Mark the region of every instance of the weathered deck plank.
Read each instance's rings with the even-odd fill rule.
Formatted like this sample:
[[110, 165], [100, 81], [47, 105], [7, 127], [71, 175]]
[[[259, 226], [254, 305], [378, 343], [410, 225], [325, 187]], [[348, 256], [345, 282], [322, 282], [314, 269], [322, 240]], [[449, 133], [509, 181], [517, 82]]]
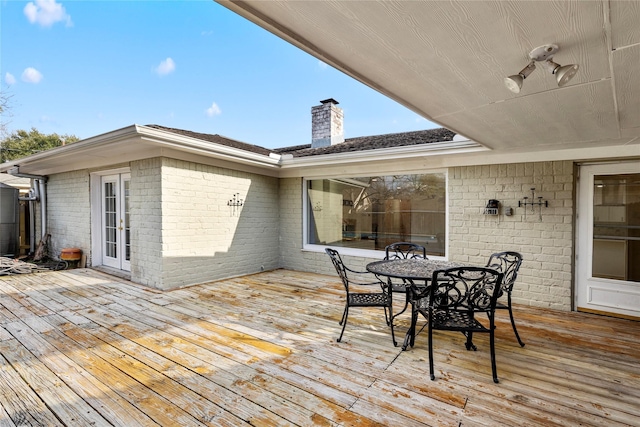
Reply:
[[54, 414], [49, 410], [37, 393], [21, 376], [19, 372], [15, 370], [10, 361], [5, 358], [6, 353], [11, 360], [9, 353], [15, 350], [25, 350], [14, 340], [7, 340], [0, 343], [0, 383], [2, 384], [0, 396], [0, 406], [2, 406], [3, 414], [7, 414], [8, 419], [5, 424], [14, 425], [32, 425], [55, 426], [62, 425], [56, 418]]
[[[415, 347], [405, 352], [393, 346], [381, 309], [352, 310], [343, 342], [336, 343], [343, 306], [343, 291], [336, 277], [282, 270], [214, 282], [168, 292], [149, 289], [89, 269], [0, 277], [0, 426], [31, 425], [110, 425], [133, 426], [213, 425], [440, 426], [520, 426], [525, 425], [640, 426], [640, 328], [635, 321], [517, 306], [518, 329], [527, 346], [518, 346], [505, 313], [498, 313], [497, 350], [499, 384], [492, 383], [487, 336], [476, 337], [478, 352], [466, 352], [460, 334], [436, 333], [434, 350], [437, 381], [429, 380], [426, 333], [418, 334]], [[397, 339], [401, 340], [408, 325], [408, 315], [398, 318]]]
[[4, 341], [0, 347], [2, 354], [29, 387], [36, 392], [38, 396], [60, 421], [66, 424], [105, 426], [111, 425], [105, 418], [72, 390], [68, 383], [73, 380], [74, 372], [65, 366], [60, 369], [50, 370], [45, 361], [58, 365], [66, 365], [64, 360], [65, 356], [54, 353], [44, 344], [40, 336], [18, 323], [12, 323], [6, 326], [12, 335], [16, 336], [22, 345], [18, 346], [13, 341]]

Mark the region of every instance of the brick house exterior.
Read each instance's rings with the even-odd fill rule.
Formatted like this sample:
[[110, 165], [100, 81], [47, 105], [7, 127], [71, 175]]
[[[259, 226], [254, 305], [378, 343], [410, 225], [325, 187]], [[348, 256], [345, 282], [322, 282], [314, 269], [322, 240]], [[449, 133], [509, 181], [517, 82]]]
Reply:
[[[20, 171], [47, 176], [47, 206], [46, 231], [52, 235], [52, 254], [56, 254], [66, 247], [79, 247], [87, 256], [87, 266], [100, 267], [100, 202], [96, 196], [103, 176], [125, 172], [131, 178], [128, 193], [131, 261], [127, 273], [132, 281], [163, 290], [280, 268], [327, 274], [336, 274], [323, 249], [304, 247], [305, 180], [321, 177], [404, 173], [417, 174], [432, 170], [445, 171], [447, 178], [447, 259], [483, 266], [491, 253], [509, 249], [523, 253], [524, 261], [513, 297], [515, 303], [568, 311], [575, 308], [577, 161], [572, 151], [550, 161], [546, 155], [493, 155], [485, 148], [443, 129], [354, 138], [314, 147], [310, 144], [271, 150], [222, 137], [153, 125], [133, 126], [19, 161]], [[103, 152], [122, 151], [116, 163], [107, 156], [77, 165], [58, 166], [65, 159], [101, 144]], [[534, 188], [549, 203], [540, 216], [518, 207], [518, 202]], [[383, 252], [365, 256], [345, 252], [344, 259], [356, 269], [384, 256]], [[499, 199], [503, 207], [511, 207], [511, 215], [486, 216], [482, 212], [488, 199]], [[243, 201], [242, 205], [230, 206], [231, 198]], [[17, 164], [0, 165], [0, 171], [6, 171]]]
[[[130, 163], [131, 183], [130, 196], [131, 250], [135, 257], [130, 274], [132, 281], [152, 287], [167, 289], [185, 286], [217, 279], [248, 274], [279, 267], [278, 241], [278, 180], [272, 177], [168, 158], [153, 158]], [[91, 258], [92, 246], [90, 188], [90, 169], [48, 176], [48, 233], [52, 235], [51, 252], [56, 254], [66, 247], [78, 247], [88, 256], [87, 264], [95, 266], [100, 262]], [[227, 203], [229, 196], [238, 192], [248, 203], [238, 209], [238, 214], [233, 213]]]
[[[573, 162], [562, 161], [459, 167], [449, 169], [449, 259], [476, 265], [484, 265], [490, 254], [499, 250], [513, 250], [521, 252], [525, 260], [518, 278], [518, 286], [514, 289], [513, 298], [515, 303], [569, 311], [572, 307], [573, 247], [574, 235], [574, 169]], [[280, 265], [284, 268], [334, 275], [333, 267], [324, 253], [304, 251], [302, 247], [302, 208], [300, 203], [303, 185], [300, 179], [285, 179], [280, 181], [281, 221], [281, 252]], [[487, 200], [498, 197], [505, 206], [518, 206], [518, 200], [529, 191], [533, 184], [552, 202], [544, 213], [544, 220], [539, 222], [537, 214], [525, 216], [519, 208], [513, 216], [488, 217], [481, 214]], [[371, 258], [344, 256], [345, 262], [362, 271]]]

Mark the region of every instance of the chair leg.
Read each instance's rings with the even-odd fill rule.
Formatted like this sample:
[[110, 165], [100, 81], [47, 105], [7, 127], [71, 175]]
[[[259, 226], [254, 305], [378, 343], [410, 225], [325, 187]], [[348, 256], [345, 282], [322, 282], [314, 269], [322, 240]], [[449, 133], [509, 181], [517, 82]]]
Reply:
[[[405, 312], [408, 306], [409, 302], [409, 293], [407, 292], [406, 294], [404, 307], [401, 311], [391, 316], [390, 317], [390, 324], [392, 331], [392, 337], [394, 337], [394, 325], [393, 323], [395, 318]], [[407, 349], [406, 348], [406, 340], [405, 338], [405, 342], [403, 345], [403, 350]], [[395, 338], [393, 338], [394, 342], [394, 346], [397, 346], [397, 341], [396, 343]]]
[[417, 323], [419, 316], [419, 312], [417, 306], [415, 308], [412, 304], [412, 311], [411, 330], [412, 332], [410, 338], [410, 343], [411, 347], [414, 347], [415, 343], [415, 337], [417, 333]]
[[514, 318], [512, 310], [511, 298], [511, 294], [509, 292], [508, 297], [508, 309], [511, 323], [516, 337], [518, 341], [520, 346], [524, 348], [525, 344], [521, 339], [519, 335], [516, 327]]
[[428, 354], [429, 360], [430, 378], [432, 381], [435, 380], [434, 366], [433, 359], [433, 334], [431, 324], [431, 319], [429, 319], [428, 332]]
[[477, 347], [473, 344], [472, 340], [473, 336], [473, 332], [469, 331], [467, 332], [463, 332], [463, 335], [465, 335], [467, 339], [466, 343], [465, 344], [466, 349], [469, 350], [477, 351]]
[[499, 380], [497, 376], [497, 370], [495, 354], [495, 345], [494, 328], [493, 328], [490, 333], [490, 344], [491, 362], [493, 379], [494, 383], [499, 383]]
[[390, 277], [387, 282], [387, 285], [388, 293], [391, 299], [391, 302], [389, 307], [389, 311], [387, 313], [387, 307], [384, 307], [386, 324], [391, 327], [393, 320], [393, 316], [391, 308], [393, 303], [392, 296], [393, 298], [391, 278], [390, 280]]
[[[393, 317], [392, 308], [390, 305], [389, 310], [389, 320], [388, 324], [389, 324], [391, 330], [392, 340], [394, 347], [398, 346], [395, 338], [394, 330]], [[385, 314], [386, 312], [386, 307], [385, 309]]]
[[342, 317], [339, 323], [339, 325], [343, 325], [343, 324], [346, 320], [346, 319], [348, 312], [348, 304], [346, 304], [343, 313]]
[[[405, 302], [402, 310], [395, 315], [398, 316], [406, 311], [408, 307], [410, 300], [410, 290], [409, 292], [407, 281], [404, 281], [405, 287], [405, 293], [404, 291], [405, 297]], [[390, 290], [391, 288], [391, 282], [390, 284]]]
[[414, 346], [415, 340], [416, 329], [418, 316], [418, 311], [412, 302], [411, 309], [411, 319], [410, 326], [407, 332], [403, 343], [402, 350], [405, 351], [409, 345], [412, 347]]
[[337, 338], [337, 342], [341, 342], [342, 337], [344, 333], [346, 327], [348, 314], [348, 305], [346, 305], [343, 314], [342, 319], [339, 324], [342, 325], [342, 330], [340, 335], [338, 339]]

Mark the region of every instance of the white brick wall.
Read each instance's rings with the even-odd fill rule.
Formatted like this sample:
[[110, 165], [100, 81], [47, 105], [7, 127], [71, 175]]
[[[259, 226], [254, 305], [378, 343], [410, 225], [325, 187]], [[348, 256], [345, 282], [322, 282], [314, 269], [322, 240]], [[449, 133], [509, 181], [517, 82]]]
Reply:
[[[173, 288], [228, 277], [253, 273], [279, 267], [279, 221], [278, 180], [270, 177], [165, 158], [154, 158], [131, 163], [130, 207], [131, 235], [131, 277], [134, 282], [163, 289]], [[91, 212], [89, 188], [90, 176], [88, 170], [51, 175], [48, 185], [48, 229], [52, 236], [52, 255], [57, 258], [63, 247], [77, 247], [90, 255], [91, 243]], [[227, 203], [237, 192], [244, 205], [233, 210]]]
[[140, 161], [132, 162], [131, 166], [130, 199], [131, 251], [132, 255], [131, 264], [131, 275], [132, 281], [153, 287], [162, 287], [162, 273], [163, 269], [162, 256], [162, 195], [161, 186], [162, 158], [155, 158]]
[[[162, 288], [170, 288], [278, 268], [279, 264], [278, 238], [279, 228], [278, 179], [269, 177], [172, 159], [163, 159], [162, 170], [162, 239], [163, 261]], [[244, 202], [243, 206], [234, 209], [226, 204], [236, 193]]]
[[[62, 248], [79, 248], [89, 257], [91, 247], [89, 177], [87, 171], [75, 171], [50, 176], [47, 185], [47, 232], [52, 236], [51, 240], [50, 257], [59, 259]], [[41, 231], [37, 231], [36, 243], [40, 241]], [[38, 224], [40, 210], [39, 203], [36, 207], [38, 215]]]
[[[281, 267], [326, 274], [336, 274], [326, 254], [302, 250], [302, 178], [278, 179], [178, 160], [157, 158], [131, 163], [132, 281], [165, 289]], [[493, 251], [514, 250], [523, 253], [524, 261], [514, 293], [515, 303], [566, 310], [571, 310], [571, 293], [573, 250], [574, 164], [566, 161], [453, 168], [449, 170], [449, 259], [483, 265]], [[48, 184], [48, 228], [52, 236], [52, 250], [56, 258], [63, 247], [78, 247], [88, 254], [91, 242], [90, 219], [89, 175], [87, 171], [51, 175]], [[531, 187], [550, 204], [548, 208], [542, 208], [542, 222], [537, 212], [524, 214], [524, 208], [517, 208], [518, 200], [531, 196]], [[501, 215], [496, 217], [484, 215], [483, 210], [489, 198], [501, 201]], [[351, 267], [362, 270], [371, 259], [360, 257], [344, 257]], [[236, 193], [246, 202], [235, 214], [227, 202]], [[514, 209], [514, 216], [504, 216], [506, 206]]]
[[[565, 310], [571, 310], [571, 293], [573, 249], [573, 227], [574, 171], [572, 161], [463, 167], [449, 169], [449, 259], [484, 266], [492, 252], [511, 250], [521, 252], [524, 260], [513, 295], [515, 303]], [[302, 252], [302, 179], [282, 179], [280, 185], [281, 215], [281, 264], [283, 268], [327, 274], [336, 274], [326, 253]], [[550, 203], [548, 208], [542, 208], [542, 222], [537, 212], [524, 214], [524, 208], [518, 208], [518, 201], [525, 196], [531, 197], [531, 187], [536, 187], [536, 196], [541, 196]], [[495, 217], [482, 214], [489, 198], [501, 201], [501, 215]], [[373, 259], [347, 256], [342, 259], [352, 267], [364, 270], [365, 265]], [[514, 207], [514, 215], [510, 217], [503, 215], [504, 207]]]
[[[573, 248], [573, 195], [574, 167], [571, 161], [550, 162], [453, 168], [449, 170], [450, 218], [449, 255], [452, 260], [483, 265], [493, 251], [516, 250], [525, 258], [512, 294], [515, 303], [565, 310], [571, 310], [571, 291]], [[531, 202], [531, 187], [535, 187], [535, 196], [541, 196], [550, 203], [548, 208], [542, 207], [542, 222], [537, 208], [532, 214], [531, 208], [518, 208], [518, 201], [527, 195]], [[482, 214], [488, 199], [498, 199], [501, 203], [501, 215], [495, 217]], [[504, 216], [504, 207], [513, 207], [514, 216]]]

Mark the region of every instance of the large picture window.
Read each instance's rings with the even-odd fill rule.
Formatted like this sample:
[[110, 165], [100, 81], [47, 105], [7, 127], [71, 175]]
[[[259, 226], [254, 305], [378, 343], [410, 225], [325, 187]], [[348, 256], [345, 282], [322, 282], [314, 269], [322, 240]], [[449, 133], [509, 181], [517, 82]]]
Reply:
[[428, 254], [436, 256], [445, 256], [446, 226], [446, 173], [432, 173], [417, 175], [403, 175], [307, 180], [307, 243], [318, 245], [337, 246], [370, 250], [383, 250], [390, 243], [401, 241], [416, 243], [425, 246]]

